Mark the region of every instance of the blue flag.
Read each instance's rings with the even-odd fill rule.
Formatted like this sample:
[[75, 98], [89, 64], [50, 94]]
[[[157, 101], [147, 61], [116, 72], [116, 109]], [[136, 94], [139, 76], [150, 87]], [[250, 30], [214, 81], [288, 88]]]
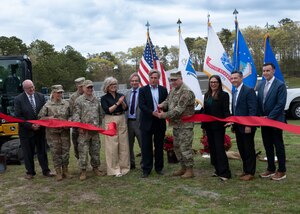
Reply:
[[241, 32], [238, 28], [238, 24], [236, 22], [236, 37], [234, 45], [233, 64], [232, 62], [235, 71], [241, 71], [243, 74], [244, 80], [243, 78], [243, 83], [248, 86], [252, 88], [254, 88], [256, 85], [257, 78], [257, 74], [255, 66], [251, 55], [243, 36]]
[[284, 82], [284, 79], [279, 66], [274, 54], [270, 45], [269, 36], [269, 34], [268, 33], [265, 37], [265, 48], [264, 59], [264, 63], [273, 63], [275, 67], [275, 71], [274, 76], [283, 82]]

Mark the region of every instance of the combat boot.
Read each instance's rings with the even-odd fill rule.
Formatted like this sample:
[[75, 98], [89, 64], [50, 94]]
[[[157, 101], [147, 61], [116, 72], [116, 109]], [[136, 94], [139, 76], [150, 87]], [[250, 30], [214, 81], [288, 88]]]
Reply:
[[178, 170], [172, 173], [174, 174], [171, 175], [176, 176], [183, 176], [181, 175], [185, 174], [186, 170], [186, 167], [182, 166], [181, 169]]
[[95, 175], [100, 176], [104, 176], [105, 174], [105, 173], [101, 171], [96, 167], [95, 168], [94, 166], [93, 171], [95, 174]]
[[81, 181], [86, 180], [86, 169], [82, 169], [80, 175], [80, 179]]
[[59, 167], [55, 168], [56, 172], [56, 181], [61, 181], [63, 179], [62, 175], [62, 171], [61, 167], [57, 168]]
[[194, 177], [193, 168], [191, 167], [187, 167], [185, 173], [180, 177], [183, 178], [193, 178]]
[[69, 174], [68, 167], [67, 166], [63, 166], [62, 169], [62, 174], [63, 178], [66, 178], [69, 179], [73, 177]]

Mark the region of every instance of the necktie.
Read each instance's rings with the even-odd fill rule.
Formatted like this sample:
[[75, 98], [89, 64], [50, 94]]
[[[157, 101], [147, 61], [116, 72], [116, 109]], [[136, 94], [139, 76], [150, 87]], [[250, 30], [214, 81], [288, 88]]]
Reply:
[[134, 90], [133, 93], [132, 97], [130, 110], [130, 114], [133, 115], [135, 111], [134, 112], [135, 108], [136, 96], [136, 92], [138, 91]]
[[33, 95], [30, 95], [29, 97], [30, 103], [33, 109], [35, 114], [36, 114], [36, 107], [33, 99]]
[[269, 86], [269, 82], [267, 80], [266, 82], [263, 93], [263, 104], [265, 101], [265, 99], [267, 95]]
[[238, 90], [235, 90], [234, 94], [233, 95], [233, 111], [235, 115], [235, 113], [236, 104], [237, 98]]

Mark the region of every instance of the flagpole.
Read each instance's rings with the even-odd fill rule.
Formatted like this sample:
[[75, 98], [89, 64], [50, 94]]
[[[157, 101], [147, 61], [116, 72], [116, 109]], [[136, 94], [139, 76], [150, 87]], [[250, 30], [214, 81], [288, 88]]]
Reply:
[[236, 53], [235, 57], [236, 61], [235, 60], [234, 70], [239, 70], [239, 68], [237, 68], [237, 64], [238, 60], [237, 61], [238, 57], [238, 43], [239, 45], [238, 40], [239, 42], [238, 38], [239, 40], [238, 35], [238, 24], [237, 17], [238, 11], [235, 9], [233, 12], [233, 13], [235, 16], [235, 22], [236, 38], [235, 53]]
[[[181, 30], [181, 26], [180, 26], [182, 23], [179, 17], [177, 23], [178, 24], [178, 28], [179, 38], [178, 36], [179, 42], [179, 53], [178, 53], [180, 56], [180, 40]], [[178, 70], [179, 68], [179, 63], [178, 65]]]
[[156, 69], [154, 65], [155, 65], [153, 55], [152, 46], [150, 40], [150, 34], [149, 29], [150, 25], [148, 21], [147, 22], [145, 26], [147, 27], [147, 40], [149, 44], [150, 50], [152, 61], [153, 68], [151, 69]]

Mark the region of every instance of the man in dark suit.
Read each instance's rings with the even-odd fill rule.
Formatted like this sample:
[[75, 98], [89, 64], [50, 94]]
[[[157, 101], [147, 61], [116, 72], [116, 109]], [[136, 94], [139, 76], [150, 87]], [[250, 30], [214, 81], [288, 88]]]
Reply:
[[135, 138], [137, 139], [140, 149], [141, 147], [141, 132], [139, 128], [140, 121], [139, 119], [139, 115], [140, 111], [138, 106], [139, 86], [140, 82], [140, 78], [137, 73], [133, 73], [129, 78], [130, 84], [132, 88], [125, 94], [126, 102], [127, 102], [129, 107], [127, 112], [126, 113], [127, 118], [128, 134], [129, 141], [130, 159], [130, 166], [131, 170], [136, 168], [135, 162], [134, 145]]
[[[243, 162], [243, 172], [240, 177], [241, 181], [242, 180], [248, 181], [253, 179], [256, 169], [256, 157], [254, 139], [256, 128], [257, 127], [253, 127], [236, 124], [233, 124], [232, 130], [235, 132], [238, 149]], [[239, 71], [234, 71], [231, 75], [231, 82], [235, 89], [232, 98], [232, 114], [235, 116], [257, 116], [257, 101], [255, 91], [251, 88], [243, 84], [243, 73]]]
[[[38, 160], [42, 170], [43, 175], [48, 177], [52, 177], [53, 175], [48, 167], [48, 160], [46, 151], [45, 132], [44, 127], [40, 127], [39, 125], [26, 122], [22, 123], [19, 123], [19, 134], [22, 150], [23, 150], [25, 166], [26, 170], [27, 170], [25, 178], [28, 179], [33, 179], [34, 175], [36, 174], [35, 169], [34, 162], [35, 146]], [[15, 115], [19, 118], [25, 120], [38, 120], [37, 116], [40, 110], [45, 103], [45, 97], [40, 93], [36, 93], [34, 85], [31, 80], [25, 80], [22, 84], [24, 92], [17, 96], [14, 101]]]
[[151, 70], [149, 73], [149, 84], [141, 88], [140, 87], [139, 96], [140, 120], [140, 127], [142, 138], [142, 169], [143, 171], [142, 178], [148, 177], [153, 167], [153, 141], [155, 150], [154, 152], [155, 162], [155, 170], [159, 175], [163, 175], [162, 169], [164, 165], [163, 154], [163, 144], [166, 128], [166, 123], [165, 119], [159, 119], [157, 112], [161, 110], [156, 107], [165, 100], [168, 94], [167, 90], [165, 87], [158, 85], [160, 77], [160, 72], [157, 70]]
[[[282, 122], [286, 122], [284, 108], [286, 103], [287, 93], [286, 87], [284, 83], [277, 79], [276, 79], [274, 75], [275, 71], [275, 66], [271, 63], [265, 63], [263, 66], [263, 75], [265, 79], [261, 83], [258, 88], [258, 107], [259, 115], [264, 117]], [[286, 178], [286, 162], [285, 149], [283, 139], [282, 130], [280, 129], [269, 127], [261, 127], [262, 137], [267, 157], [268, 166], [266, 171], [259, 176], [265, 178], [270, 178], [277, 181], [281, 180]], [[274, 155], [274, 146], [278, 160], [278, 169], [276, 173], [276, 169]]]

